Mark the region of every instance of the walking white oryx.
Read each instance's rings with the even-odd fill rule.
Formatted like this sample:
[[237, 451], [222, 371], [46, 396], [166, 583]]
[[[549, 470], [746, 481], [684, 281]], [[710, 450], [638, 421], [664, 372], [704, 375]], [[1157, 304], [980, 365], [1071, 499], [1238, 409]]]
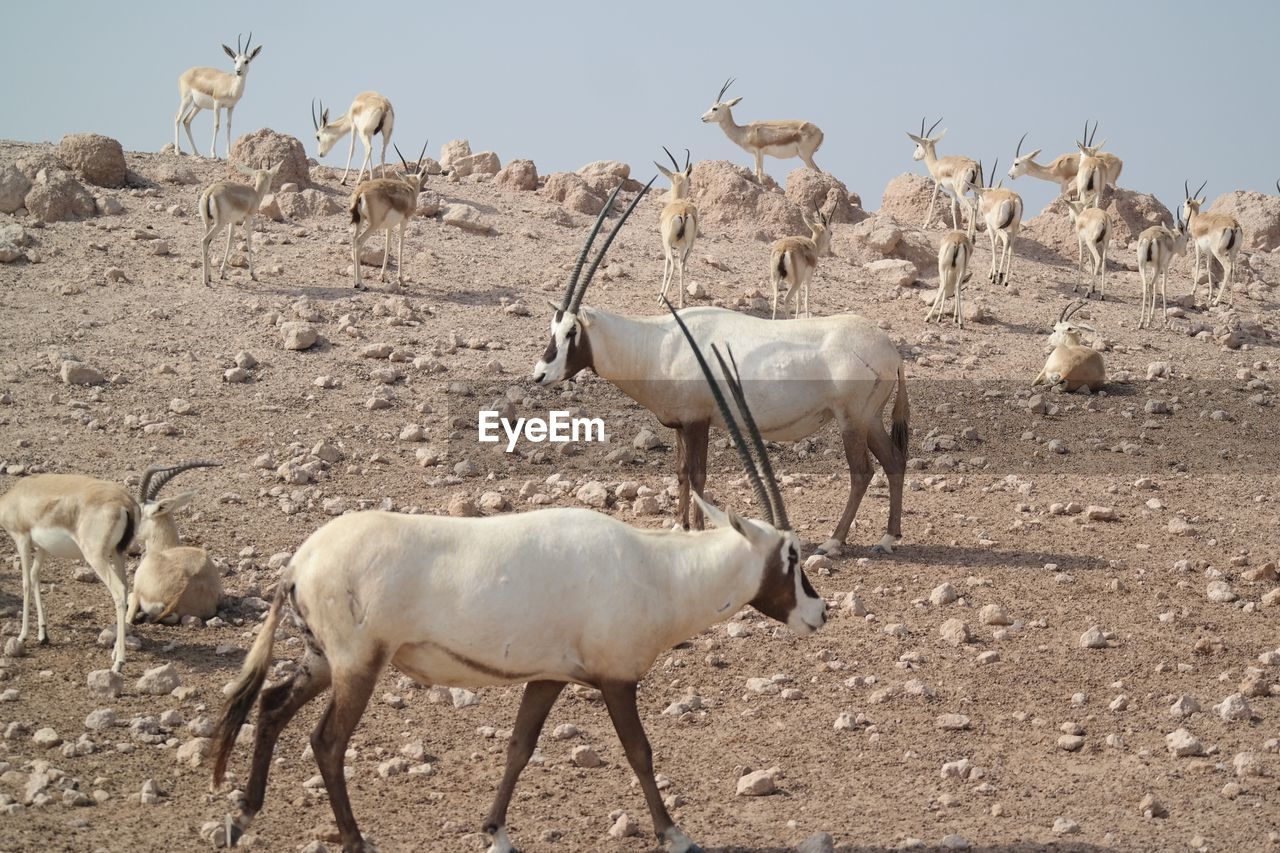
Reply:
[[262, 49], [261, 45], [251, 51], [252, 31], [247, 42], [242, 49], [238, 35], [237, 48], [234, 52], [225, 43], [221, 47], [234, 63], [234, 74], [209, 67], [195, 67], [189, 69], [179, 77], [180, 106], [175, 119], [175, 152], [180, 155], [179, 125], [186, 129], [193, 155], [199, 154], [191, 132], [191, 122], [201, 109], [213, 109], [215, 120], [209, 158], [216, 158], [216, 143], [220, 122], [219, 110], [225, 109], [227, 124], [227, 155], [231, 146], [231, 127], [234, 108], [243, 94], [247, 72], [250, 64]]
[[345, 186], [354, 152], [356, 137], [360, 138], [364, 148], [365, 155], [356, 179], [357, 184], [361, 181], [367, 167], [370, 179], [374, 177], [372, 158], [372, 137], [381, 133], [381, 177], [386, 178], [386, 155], [394, 127], [394, 111], [389, 100], [376, 92], [366, 91], [356, 96], [346, 113], [330, 122], [328, 109], [320, 102], [320, 114], [316, 114], [315, 100], [312, 105], [312, 115], [316, 133], [319, 157], [324, 157], [342, 137], [350, 134], [351, 140], [348, 158], [340, 184]]
[[[563, 508], [471, 519], [371, 511], [349, 514], [329, 522], [303, 542], [278, 584], [270, 611], [225, 704], [215, 735], [213, 783], [221, 783], [233, 747], [256, 699], [259, 708], [250, 773], [228, 840], [233, 845], [264, 805], [266, 784], [278, 736], [297, 711], [327, 688], [333, 692], [311, 742], [346, 853], [369, 851], [351, 809], [344, 772], [344, 753], [382, 671], [389, 662], [421, 684], [471, 688], [526, 683], [509, 743], [506, 766], [482, 830], [491, 837], [490, 853], [513, 853], [506, 815], [519, 776], [532, 755], [547, 716], [567, 683], [598, 688], [648, 806], [658, 838], [669, 853], [702, 853], [671, 819], [655, 780], [652, 753], [637, 707], [637, 686], [660, 654], [749, 604], [805, 636], [825, 625], [828, 609], [799, 566], [801, 542], [793, 530], [759, 430], [751, 416], [740, 378], [712, 346], [739, 414], [735, 417], [688, 328], [681, 325], [674, 342], [699, 366], [702, 379], [733, 439], [763, 512], [763, 520], [749, 519], [698, 501], [717, 529], [700, 532], [640, 530], [594, 510]], [[305, 656], [292, 675], [263, 691], [281, 615], [287, 607], [303, 635]]]
[[[819, 549], [830, 552], [844, 542], [873, 473], [867, 450], [883, 465], [890, 491], [888, 529], [876, 548], [888, 552], [901, 540], [902, 497], [908, 434], [909, 406], [902, 358], [886, 333], [864, 317], [849, 314], [820, 318], [774, 321], [720, 308], [689, 308], [679, 315], [699, 340], [732, 341], [743, 373], [746, 395], [764, 436], [774, 441], [793, 441], [809, 436], [834, 419], [839, 429], [850, 470], [850, 492], [833, 534]], [[580, 305], [593, 275], [618, 228], [611, 233], [580, 283], [580, 275], [593, 241], [616, 196], [616, 189], [589, 235], [571, 275], [561, 306], [553, 312], [550, 342], [533, 371], [534, 382], [544, 386], [562, 382], [588, 368], [611, 383], [676, 431], [680, 526], [690, 527], [690, 491], [700, 495], [705, 484], [709, 429], [717, 420], [714, 398], [701, 383], [698, 365], [682, 344], [680, 329], [671, 316], [634, 318]], [[891, 434], [883, 428], [882, 414], [897, 382]], [[702, 512], [694, 505], [692, 527], [702, 527]]]

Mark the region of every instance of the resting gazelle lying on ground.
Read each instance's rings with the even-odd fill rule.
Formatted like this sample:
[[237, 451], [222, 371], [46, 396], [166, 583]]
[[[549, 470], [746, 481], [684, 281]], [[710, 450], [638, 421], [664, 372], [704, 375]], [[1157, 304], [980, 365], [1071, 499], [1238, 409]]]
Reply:
[[1054, 347], [1041, 371], [1033, 381], [1033, 386], [1044, 383], [1052, 385], [1063, 383], [1066, 390], [1073, 392], [1084, 386], [1093, 391], [1101, 390], [1106, 381], [1104, 363], [1100, 353], [1080, 341], [1080, 331], [1094, 332], [1093, 327], [1072, 321], [1071, 317], [1086, 304], [1082, 300], [1068, 304], [1062, 310], [1048, 343]]
[[[506, 767], [482, 829], [492, 838], [491, 853], [515, 851], [507, 831], [507, 810], [519, 776], [533, 753], [546, 718], [567, 683], [598, 688], [649, 808], [657, 837], [669, 853], [701, 850], [672, 821], [654, 778], [652, 754], [636, 704], [637, 686], [659, 654], [750, 604], [802, 634], [814, 632], [826, 622], [826, 604], [813, 589], [799, 564], [801, 543], [788, 522], [783, 499], [737, 375], [713, 347], [741, 421], [739, 425], [694, 338], [677, 315], [676, 319], [742, 459], [765, 518], [749, 519], [698, 501], [717, 529], [701, 532], [639, 530], [593, 510], [561, 508], [479, 519], [359, 512], [332, 520], [304, 541], [278, 585], [273, 604], [224, 707], [215, 737], [214, 784], [221, 784], [235, 740], [261, 691], [251, 770], [229, 840], [234, 842], [262, 808], [277, 738], [296, 712], [327, 688], [333, 692], [311, 741], [346, 853], [369, 850], [352, 812], [344, 772], [344, 753], [381, 672], [389, 662], [422, 684], [475, 688], [526, 682], [508, 749]], [[263, 691], [282, 611], [288, 608], [303, 635], [306, 654], [293, 675]]]

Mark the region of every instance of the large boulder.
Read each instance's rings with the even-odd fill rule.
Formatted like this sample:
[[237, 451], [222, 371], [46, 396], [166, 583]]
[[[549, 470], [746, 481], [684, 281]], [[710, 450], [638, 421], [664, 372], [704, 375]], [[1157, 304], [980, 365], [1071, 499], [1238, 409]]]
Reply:
[[510, 162], [495, 175], [494, 183], [506, 189], [525, 191], [537, 190], [538, 176], [535, 164], [531, 160], [519, 159]]
[[[929, 211], [930, 201], [934, 191], [934, 182], [931, 177], [910, 173], [903, 173], [890, 180], [883, 193], [879, 215], [892, 217], [899, 225], [921, 228]], [[950, 199], [941, 192], [934, 210], [933, 221], [937, 221], [940, 211], [944, 216], [944, 222], [950, 223]], [[962, 227], [964, 211], [960, 211]]]
[[596, 215], [603, 207], [605, 198], [590, 187], [584, 178], [575, 173], [560, 172], [549, 175], [546, 179], [542, 191], [550, 199], [560, 203], [567, 209], [589, 215]]
[[694, 165], [691, 183], [691, 200], [698, 206], [701, 223], [724, 225], [753, 225], [762, 237], [778, 237], [792, 235], [809, 235], [804, 224], [800, 206], [789, 200], [783, 193], [765, 188], [757, 183], [751, 170], [722, 160], [701, 161]]
[[1220, 195], [1207, 211], [1234, 215], [1240, 222], [1244, 231], [1244, 244], [1247, 249], [1269, 251], [1280, 247], [1280, 196], [1270, 195], [1252, 191], [1237, 190]]
[[66, 170], [67, 166], [57, 154], [54, 145], [44, 145], [20, 158], [15, 163], [16, 168], [30, 181], [35, 181], [39, 172], [44, 169], [55, 170]]
[[[1174, 217], [1165, 206], [1152, 195], [1121, 188], [1114, 188], [1106, 194], [1104, 209], [1109, 214], [1111, 225], [1111, 240], [1108, 256], [1115, 258], [1147, 228], [1156, 225], [1172, 226]], [[1073, 260], [1077, 257], [1077, 243], [1065, 199], [1058, 197], [1037, 216], [1025, 222], [1020, 235], [1039, 243]]]
[[0, 213], [11, 214], [24, 207], [26, 194], [31, 189], [31, 182], [15, 165], [7, 164], [0, 167]]
[[501, 164], [497, 155], [491, 151], [484, 151], [479, 153], [456, 157], [452, 159], [449, 165], [449, 169], [460, 177], [466, 177], [470, 175], [495, 175], [501, 170]]
[[[819, 208], [829, 215], [831, 223], [855, 223], [867, 218], [867, 213], [861, 209], [860, 200], [855, 194], [851, 194], [843, 183], [830, 174], [820, 173], [806, 167], [794, 169], [787, 177], [785, 194], [788, 199], [807, 212]], [[856, 207], [851, 199], [859, 199]]]
[[263, 128], [235, 139], [230, 152], [228, 174], [234, 180], [243, 182], [244, 178], [234, 166], [242, 166], [251, 170], [281, 164], [275, 176], [272, 188], [277, 190], [287, 183], [295, 183], [302, 187], [311, 186], [310, 171], [305, 150], [301, 142], [294, 137], [267, 128]]
[[90, 218], [96, 214], [96, 205], [92, 194], [68, 172], [57, 169], [41, 169], [24, 199], [24, 205], [31, 214], [45, 223]]
[[309, 188], [294, 192], [275, 193], [275, 200], [280, 210], [289, 218], [295, 220], [331, 215], [341, 212], [343, 208], [332, 196], [318, 189]]
[[472, 152], [468, 140], [464, 139], [458, 139], [445, 143], [441, 149], [440, 165], [445, 169], [450, 169], [457, 160], [471, 156]]
[[59, 157], [86, 182], [97, 186], [114, 188], [123, 187], [127, 180], [127, 167], [122, 146], [117, 140], [99, 134], [89, 133], [77, 133], [63, 136], [57, 147]]

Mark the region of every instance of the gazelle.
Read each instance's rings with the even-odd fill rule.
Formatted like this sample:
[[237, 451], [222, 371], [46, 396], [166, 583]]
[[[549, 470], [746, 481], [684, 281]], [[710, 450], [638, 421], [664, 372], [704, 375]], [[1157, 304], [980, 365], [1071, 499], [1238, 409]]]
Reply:
[[969, 223], [967, 231], [971, 238], [976, 230], [975, 209], [964, 196], [978, 184], [981, 178], [978, 163], [970, 158], [959, 156], [937, 157], [936, 144], [946, 135], [946, 128], [934, 138], [929, 136], [942, 120], [938, 120], [925, 132], [926, 119], [922, 118], [920, 135], [906, 133], [916, 144], [912, 160], [923, 161], [935, 183], [929, 209], [921, 229], [928, 229], [940, 188], [947, 188], [954, 194], [951, 203], [952, 229], [960, 229], [957, 213], [957, 200], [965, 209]]
[[1091, 207], [1101, 207], [1101, 198], [1103, 190], [1107, 184], [1107, 165], [1100, 155], [1100, 149], [1105, 145], [1106, 139], [1100, 144], [1094, 145], [1094, 138], [1097, 128], [1096, 120], [1091, 134], [1086, 120], [1084, 138], [1076, 142], [1081, 153], [1075, 181], [1076, 191], [1076, 199]]
[[[1233, 284], [1237, 254], [1243, 241], [1243, 232], [1237, 218], [1229, 214], [1202, 213], [1201, 209], [1207, 197], [1199, 195], [1207, 184], [1207, 179], [1195, 193], [1189, 193], [1189, 183], [1184, 180], [1184, 195], [1183, 217], [1194, 248], [1195, 265], [1192, 279], [1193, 285], [1191, 294], [1193, 298], [1198, 289], [1201, 252], [1207, 256], [1205, 264], [1208, 277], [1208, 299], [1213, 306], [1220, 303], [1229, 285]], [[1216, 257], [1223, 270], [1223, 275], [1219, 283], [1218, 293], [1215, 299], [1212, 275], [1212, 261]]]
[[1094, 332], [1093, 327], [1072, 321], [1071, 317], [1085, 305], [1082, 300], [1064, 306], [1048, 342], [1053, 348], [1042, 370], [1033, 381], [1033, 385], [1043, 384], [1056, 385], [1063, 382], [1066, 391], [1073, 392], [1082, 387], [1087, 387], [1092, 391], [1100, 390], [1106, 382], [1104, 362], [1101, 354], [1092, 348], [1083, 344], [1080, 339], [1080, 331]]
[[1066, 202], [1078, 245], [1078, 276], [1072, 292], [1078, 292], [1084, 273], [1084, 255], [1087, 248], [1091, 261], [1089, 285], [1085, 293], [1086, 300], [1092, 295], [1094, 290], [1094, 281], [1100, 278], [1099, 299], [1105, 301], [1105, 283], [1106, 261], [1110, 235], [1110, 218], [1105, 210], [1095, 207], [1087, 207], [1085, 202], [1077, 200], [1067, 200]]
[[250, 170], [238, 163], [234, 165], [240, 173], [251, 179], [252, 186], [229, 182], [218, 182], [209, 186], [200, 196], [199, 211], [205, 230], [202, 240], [203, 284], [211, 286], [209, 244], [223, 227], [227, 228], [226, 247], [219, 271], [220, 279], [224, 278], [236, 224], [242, 225], [245, 235], [247, 262], [251, 280], [258, 281], [252, 259], [253, 218], [257, 215], [264, 196], [270, 192], [274, 178], [284, 161], [272, 167]]
[[819, 259], [829, 254], [832, 235], [829, 215], [823, 214], [820, 209], [815, 209], [813, 218], [802, 212], [803, 221], [812, 234], [808, 237], [791, 236], [779, 239], [772, 244], [770, 260], [770, 275], [773, 293], [772, 306], [772, 319], [776, 319], [779, 300], [780, 285], [786, 284], [788, 288], [782, 298], [785, 318], [788, 304], [795, 300], [792, 316], [800, 316], [801, 291], [803, 291], [804, 316], [809, 316], [809, 285], [816, 270]]
[[813, 156], [822, 144], [824, 136], [821, 130], [811, 122], [796, 120], [762, 120], [743, 125], [736, 124], [730, 109], [741, 101], [741, 97], [735, 97], [726, 102], [721, 100], [736, 78], [731, 78], [723, 85], [710, 109], [701, 116], [703, 123], [718, 123], [728, 138], [755, 158], [755, 175], [758, 182], [764, 182], [763, 161], [764, 154], [781, 159], [798, 156], [808, 167], [818, 172], [822, 171], [813, 160]]
[[[778, 323], [718, 307], [688, 308], [680, 316], [699, 340], [733, 341], [745, 379], [744, 388], [763, 435], [775, 441], [795, 441], [812, 434], [834, 419], [839, 427], [850, 471], [850, 490], [844, 511], [832, 535], [819, 550], [833, 552], [845, 539], [872, 475], [868, 450], [879, 460], [887, 477], [890, 494], [888, 530], [875, 549], [888, 552], [900, 541], [909, 411], [903, 361], [892, 341], [873, 321], [851, 314]], [[690, 491], [700, 495], [705, 485], [709, 429], [717, 421], [714, 398], [701, 387], [698, 366], [681, 345], [681, 331], [670, 316], [633, 318], [581, 305], [588, 285], [617, 229], [612, 232], [584, 278], [579, 279], [593, 240], [614, 200], [608, 200], [572, 272], [560, 308], [553, 312], [549, 344], [533, 371], [533, 381], [542, 386], [557, 384], [588, 368], [653, 413], [659, 422], [676, 430], [679, 524], [690, 527]], [[892, 413], [891, 435], [880, 421], [897, 380], [897, 394]], [[702, 527], [702, 511], [694, 505], [692, 526]]]
[[[30, 634], [29, 611], [32, 598], [36, 607], [38, 643], [47, 646], [49, 639], [40, 588], [40, 575], [47, 557], [86, 561], [107, 587], [116, 609], [116, 638], [113, 654], [113, 670], [120, 671], [124, 666], [127, 600], [126, 554], [139, 527], [140, 504], [123, 485], [80, 475], [40, 474], [21, 479], [0, 498], [0, 525], [15, 542], [22, 570], [23, 606], [19, 640], [25, 642]], [[145, 487], [154, 474], [187, 469], [180, 465], [173, 468], [151, 468], [144, 474], [141, 495], [144, 506], [149, 505]]]
[[213, 109], [215, 119], [210, 158], [216, 157], [216, 143], [220, 123], [219, 110], [226, 109], [228, 156], [231, 146], [231, 130], [233, 110], [243, 94], [246, 75], [250, 64], [261, 51], [262, 45], [250, 50], [252, 31], [247, 42], [242, 49], [238, 35], [236, 51], [225, 44], [221, 47], [234, 64], [234, 74], [209, 67], [195, 67], [189, 69], [179, 77], [180, 106], [175, 119], [175, 152], [182, 155], [179, 138], [179, 125], [186, 129], [193, 155], [199, 154], [191, 132], [191, 124], [196, 114], [202, 109]]
[[382, 135], [381, 152], [382, 177], [386, 178], [386, 150], [391, 141], [394, 124], [394, 112], [390, 101], [376, 92], [366, 91], [356, 96], [346, 114], [330, 122], [329, 111], [321, 101], [319, 117], [313, 100], [312, 109], [313, 123], [315, 127], [319, 156], [324, 158], [340, 138], [350, 134], [351, 141], [347, 163], [340, 184], [345, 186], [358, 135], [366, 152], [356, 180], [360, 182], [367, 166], [370, 179], [374, 177], [372, 159], [372, 139], [377, 133]]
[[384, 258], [379, 279], [385, 283], [389, 255], [392, 227], [398, 227], [397, 283], [403, 285], [403, 254], [404, 232], [417, 207], [418, 197], [426, 178], [425, 155], [426, 147], [425, 143], [415, 165], [409, 166], [396, 146], [396, 151], [406, 171], [400, 177], [373, 179], [359, 183], [351, 197], [349, 207], [352, 225], [352, 254], [355, 289], [364, 289], [361, 273], [360, 247], [373, 230], [385, 230]]
[[[1041, 153], [1042, 149], [1036, 149], [1025, 155], [1021, 155], [1021, 147], [1028, 134], [1024, 133], [1018, 144], [1013, 164], [1007, 175], [1012, 179], [1026, 175], [1058, 184], [1061, 195], [1069, 195], [1074, 186], [1081, 157], [1080, 153], [1067, 153], [1056, 158], [1047, 166], [1035, 162], [1035, 158]], [[1101, 159], [1106, 167], [1106, 180], [1114, 188], [1124, 163], [1112, 153], [1099, 151], [1096, 156]]]
[[[978, 197], [978, 215], [984, 222], [990, 239], [992, 255], [992, 265], [988, 280], [1008, 286], [1014, 250], [1013, 245], [1019, 231], [1023, 214], [1023, 202], [1020, 195], [999, 185], [994, 187], [986, 186], [987, 179], [980, 163], [980, 184], [973, 189]], [[994, 179], [998, 164], [998, 157], [993, 166], [992, 179]]]
[[1162, 308], [1163, 327], [1168, 328], [1167, 299], [1167, 286], [1168, 270], [1174, 256], [1186, 256], [1188, 233], [1179, 209], [1177, 213], [1176, 230], [1163, 226], [1152, 226], [1140, 233], [1138, 241], [1138, 264], [1143, 290], [1143, 300], [1139, 328], [1148, 327], [1154, 320], [1156, 286], [1158, 277]]
[[665, 258], [662, 287], [659, 302], [665, 299], [673, 277], [678, 278], [679, 306], [684, 307], [685, 289], [683, 276], [685, 264], [693, 248], [698, 232], [698, 211], [696, 206], [687, 199], [692, 171], [689, 152], [687, 148], [685, 165], [682, 169], [672, 154], [663, 146], [676, 171], [670, 171], [655, 161], [657, 168], [671, 183], [670, 200], [663, 208], [660, 215], [660, 231]]
[[211, 462], [188, 462], [166, 469], [148, 469], [140, 483], [141, 518], [136, 537], [145, 545], [145, 553], [134, 575], [133, 587], [128, 597], [127, 622], [133, 623], [144, 617], [153, 622], [177, 622], [182, 616], [194, 616], [206, 619], [216, 615], [222, 589], [218, 571], [203, 548], [182, 545], [173, 514], [194, 499], [194, 492], [186, 492], [161, 500], [159, 493], [165, 484], [183, 472], [191, 469], [217, 466]]
[[938, 255], [939, 286], [935, 299], [926, 315], [926, 324], [936, 313], [937, 321], [941, 323], [945, 299], [954, 297], [954, 318], [958, 328], [963, 328], [961, 299], [962, 285], [970, 279], [972, 274], [967, 268], [973, 251], [973, 243], [966, 233], [961, 231], [953, 231], [945, 235], [940, 243]]
[[[568, 683], [598, 688], [647, 804], [660, 842], [671, 853], [700, 851], [671, 819], [654, 778], [652, 753], [636, 704], [638, 684], [660, 654], [749, 604], [806, 636], [824, 625], [827, 608], [799, 566], [801, 544], [787, 518], [783, 499], [738, 376], [713, 347], [742, 423], [740, 427], [688, 328], [679, 325], [740, 455], [765, 517], [751, 520], [698, 501], [717, 529], [701, 532], [637, 530], [605, 514], [567, 507], [474, 520], [367, 511], [329, 521], [302, 544], [280, 581], [270, 611], [225, 704], [215, 736], [214, 784], [220, 783], [241, 728], [261, 691], [250, 775], [228, 842], [233, 844], [263, 807], [268, 774], [279, 734], [299, 709], [326, 689], [333, 688], [327, 709], [310, 739], [346, 853], [367, 851], [348, 798], [343, 762], [347, 746], [381, 672], [389, 662], [422, 684], [473, 688], [526, 683], [508, 747], [506, 767], [482, 829], [492, 840], [489, 853], [513, 853], [506, 815], [519, 776], [532, 755], [549, 712]], [[306, 654], [293, 675], [262, 692], [282, 611], [288, 607], [302, 632]]]

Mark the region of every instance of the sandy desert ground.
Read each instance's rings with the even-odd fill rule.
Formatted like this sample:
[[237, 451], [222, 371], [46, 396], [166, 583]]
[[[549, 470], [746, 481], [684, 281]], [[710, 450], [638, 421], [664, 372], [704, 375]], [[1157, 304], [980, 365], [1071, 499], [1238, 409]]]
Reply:
[[[641, 687], [641, 710], [678, 823], [707, 850], [823, 849], [827, 832], [841, 851], [898, 849], [1236, 851], [1280, 848], [1280, 614], [1275, 335], [1280, 256], [1254, 251], [1232, 310], [1183, 307], [1170, 330], [1137, 330], [1139, 284], [1131, 252], [1116, 248], [1105, 302], [1086, 307], [1112, 378], [1103, 396], [1031, 390], [1052, 321], [1070, 297], [1075, 272], [1058, 245], [1026, 240], [1009, 292], [986, 282], [986, 236], [981, 234], [969, 299], [986, 315], [961, 330], [922, 322], [936, 271], [921, 257], [943, 231], [920, 232], [910, 221], [890, 257], [917, 260], [920, 283], [899, 286], [867, 268], [866, 224], [841, 223], [813, 286], [813, 313], [859, 312], [881, 323], [907, 358], [912, 430], [903, 546], [893, 555], [871, 555], [887, 517], [887, 489], [875, 483], [842, 555], [809, 571], [834, 614], [826, 629], [804, 640], [748, 610], [664, 654]], [[226, 174], [226, 163], [130, 152], [131, 187], [91, 191], [119, 202], [121, 213], [44, 225], [5, 215], [26, 229], [29, 257], [0, 267], [0, 489], [37, 470], [133, 478], [150, 463], [205, 457], [223, 466], [182, 477], [200, 496], [178, 521], [187, 540], [211, 550], [227, 591], [219, 619], [198, 627], [137, 626], [120, 697], [95, 696], [85, 679], [111, 662], [98, 636], [114, 619], [105, 587], [56, 561], [44, 577], [52, 643], [0, 661], [0, 850], [201, 850], [200, 828], [229, 811], [228, 787], [213, 793], [197, 742], [242, 660], [287, 553], [334, 514], [373, 506], [439, 514], [465, 498], [496, 512], [592, 502], [638, 526], [669, 526], [675, 455], [670, 432], [609, 384], [589, 374], [566, 388], [537, 389], [528, 372], [546, 345], [548, 313], [592, 218], [547, 197], [474, 177], [428, 183], [442, 202], [469, 204], [492, 230], [483, 234], [422, 216], [409, 231], [402, 291], [352, 292], [345, 213], [257, 221], [255, 283], [239, 265], [208, 289], [200, 284], [198, 191]], [[361, 828], [383, 851], [485, 849], [481, 822], [500, 774], [519, 689], [491, 689], [458, 698], [414, 686], [393, 670], [386, 672], [348, 753], [351, 791]], [[512, 835], [523, 850], [652, 850], [649, 816], [599, 700], [579, 689], [557, 705], [510, 809]], [[255, 850], [315, 850], [334, 827], [306, 740], [323, 707], [313, 702], [281, 737], [266, 805], [247, 839]], [[842, 506], [848, 478], [838, 435], [833, 430], [772, 450], [796, 529], [813, 545], [825, 540]], [[761, 313], [771, 226], [705, 223], [689, 275], [715, 302]], [[613, 441], [568, 452], [526, 445], [512, 455], [475, 443], [475, 412], [501, 396], [523, 414], [564, 407], [606, 419]], [[655, 191], [623, 231], [585, 303], [634, 314], [653, 313], [661, 267]], [[714, 434], [708, 491], [720, 502], [747, 511], [752, 501], [734, 453]], [[0, 633], [16, 636], [22, 595], [14, 548], [0, 542]], [[181, 681], [176, 693], [148, 696], [134, 685], [144, 671], [172, 662]], [[739, 776], [774, 767], [775, 794], [737, 796]], [[320, 339], [306, 351], [283, 349], [283, 323], [307, 323]], [[97, 368], [105, 384], [69, 385], [59, 375], [67, 359]], [[1, 143], [0, 165], [53, 154], [52, 146]], [[313, 167], [316, 196], [346, 203], [333, 169]], [[1188, 293], [1188, 259], [1176, 264], [1171, 296]], [[601, 766], [577, 767], [571, 754], [585, 744]], [[249, 749], [234, 754], [233, 781], [244, 782]], [[1181, 728], [1193, 739], [1175, 754], [1166, 737]], [[276, 644], [280, 660], [297, 655], [297, 639]], [[659, 446], [632, 446], [645, 429]], [[1102, 648], [1081, 641], [1096, 626]]]

